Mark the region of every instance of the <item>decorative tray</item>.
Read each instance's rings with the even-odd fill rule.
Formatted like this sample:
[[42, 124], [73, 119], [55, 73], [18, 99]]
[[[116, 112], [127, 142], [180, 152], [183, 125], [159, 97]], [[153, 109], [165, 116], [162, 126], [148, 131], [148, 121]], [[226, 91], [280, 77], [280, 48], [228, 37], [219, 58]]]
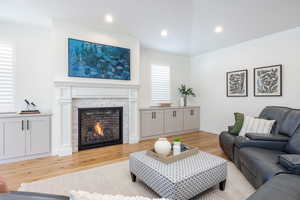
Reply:
[[175, 162], [179, 160], [181, 160], [193, 155], [197, 154], [199, 151], [197, 147], [187, 146], [189, 145], [182, 144], [181, 147], [181, 153], [177, 155], [174, 156], [172, 150], [170, 154], [166, 156], [161, 154], [156, 153], [154, 149], [149, 150], [148, 149], [146, 154], [151, 157], [155, 159], [164, 163], [169, 164]]

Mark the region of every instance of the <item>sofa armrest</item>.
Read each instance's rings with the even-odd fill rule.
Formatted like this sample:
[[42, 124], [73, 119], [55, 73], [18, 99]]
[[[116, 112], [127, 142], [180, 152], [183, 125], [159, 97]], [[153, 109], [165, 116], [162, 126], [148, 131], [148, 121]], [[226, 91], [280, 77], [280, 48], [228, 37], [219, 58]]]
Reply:
[[268, 141], [275, 141], [284, 142], [288, 142], [290, 138], [286, 136], [274, 135], [268, 134], [264, 134], [250, 133], [246, 133], [246, 137], [250, 139], [251, 140]]
[[300, 183], [300, 177], [296, 175], [285, 174], [281, 174], [275, 176], [264, 184], [254, 193], [246, 200], [270, 200], [268, 199], [275, 200], [298, 200], [300, 195], [299, 185]]
[[3, 177], [0, 177], [0, 194], [3, 193], [7, 193], [8, 191], [7, 185]]
[[252, 140], [248, 138], [240, 136], [239, 136], [235, 138], [235, 146], [240, 149], [241, 148], [249, 147], [260, 148], [268, 149], [272, 150], [283, 151], [285, 147], [287, 144], [287, 142], [279, 141], [274, 141], [256, 140]]
[[300, 175], [300, 155], [298, 154], [284, 154], [279, 156], [279, 161], [280, 165], [287, 169], [290, 173]]
[[3, 200], [69, 200], [70, 198], [66, 196], [57, 195], [40, 193], [27, 192], [11, 191], [11, 192], [4, 194], [0, 194], [0, 199]]
[[230, 133], [234, 126], [228, 126], [228, 133]]

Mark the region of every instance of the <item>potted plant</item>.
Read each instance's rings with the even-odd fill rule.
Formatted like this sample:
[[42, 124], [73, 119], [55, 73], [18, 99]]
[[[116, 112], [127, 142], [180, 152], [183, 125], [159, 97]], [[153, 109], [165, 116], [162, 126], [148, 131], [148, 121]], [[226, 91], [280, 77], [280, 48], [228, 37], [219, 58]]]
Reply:
[[178, 88], [179, 94], [180, 92], [182, 99], [183, 97], [184, 105], [185, 106], [187, 106], [187, 97], [190, 96], [196, 97], [195, 93], [194, 93], [192, 88], [187, 88], [186, 85], [182, 84], [180, 88]]
[[180, 138], [176, 138], [173, 140], [173, 144], [176, 145], [181, 145], [181, 139]]

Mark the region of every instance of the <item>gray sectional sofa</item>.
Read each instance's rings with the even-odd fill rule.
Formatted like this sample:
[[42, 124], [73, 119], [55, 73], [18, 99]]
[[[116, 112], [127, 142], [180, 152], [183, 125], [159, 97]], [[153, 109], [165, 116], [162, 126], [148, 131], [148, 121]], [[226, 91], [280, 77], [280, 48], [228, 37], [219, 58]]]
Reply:
[[[220, 134], [220, 145], [224, 152], [228, 155], [229, 159], [233, 161], [253, 186], [258, 189], [256, 193], [251, 196], [248, 200], [265, 200], [269, 199], [276, 200], [300, 200], [300, 191], [299, 187], [300, 181], [300, 177], [298, 172], [286, 166], [283, 166], [280, 160], [283, 157], [292, 157], [299, 165], [300, 157], [300, 110], [283, 107], [271, 106], [265, 108], [261, 113], [259, 117], [265, 119], [276, 120], [276, 124], [274, 126], [270, 135], [265, 135], [254, 133], [247, 133], [246, 137], [236, 136], [229, 133], [229, 131], [225, 131]], [[296, 164], [292, 163], [294, 167]]]

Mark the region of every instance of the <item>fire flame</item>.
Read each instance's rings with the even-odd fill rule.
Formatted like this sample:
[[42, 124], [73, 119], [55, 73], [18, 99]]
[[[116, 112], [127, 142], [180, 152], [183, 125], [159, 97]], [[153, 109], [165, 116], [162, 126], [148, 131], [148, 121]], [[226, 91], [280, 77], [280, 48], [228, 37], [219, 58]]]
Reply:
[[103, 130], [101, 124], [98, 122], [97, 122], [94, 128], [96, 133], [101, 136], [104, 136]]

